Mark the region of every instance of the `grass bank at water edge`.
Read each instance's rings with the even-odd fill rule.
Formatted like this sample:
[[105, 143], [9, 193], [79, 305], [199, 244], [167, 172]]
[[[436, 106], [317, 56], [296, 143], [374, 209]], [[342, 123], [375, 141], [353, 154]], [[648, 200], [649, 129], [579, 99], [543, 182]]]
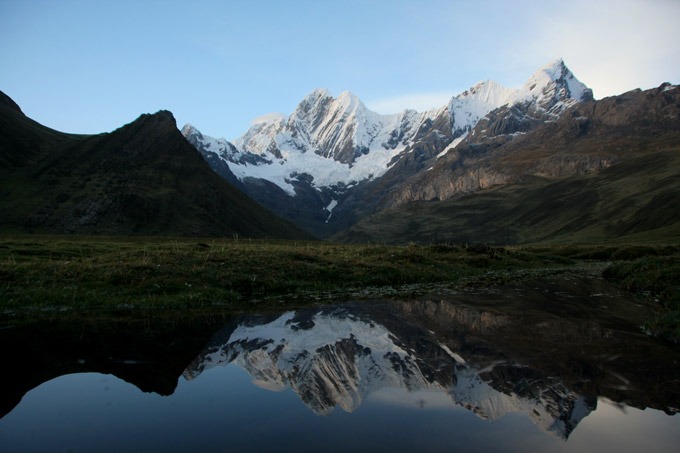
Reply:
[[434, 290], [456, 289], [468, 285], [492, 286], [523, 278], [533, 278], [552, 273], [583, 270], [598, 272], [608, 266], [604, 273], [607, 278], [651, 302], [658, 298], [658, 310], [648, 324], [648, 329], [665, 337], [680, 338], [680, 308], [678, 283], [680, 279], [680, 250], [677, 246], [624, 244], [614, 245], [559, 245], [524, 247], [493, 247], [482, 245], [437, 244], [429, 245], [353, 245], [322, 242], [276, 241], [239, 239], [138, 238], [59, 236], [0, 236], [0, 308], [4, 314], [48, 312], [58, 310], [95, 310], [193, 308], [218, 307], [235, 311], [267, 309], [352, 298], [410, 297]]

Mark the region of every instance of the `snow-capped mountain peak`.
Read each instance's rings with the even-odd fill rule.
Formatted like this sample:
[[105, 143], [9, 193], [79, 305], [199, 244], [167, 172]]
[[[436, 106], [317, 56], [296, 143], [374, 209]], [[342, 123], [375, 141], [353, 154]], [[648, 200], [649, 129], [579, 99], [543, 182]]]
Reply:
[[312, 90], [308, 95], [304, 97], [300, 104], [308, 103], [312, 104], [318, 100], [332, 97], [332, 96], [329, 90], [325, 88], [317, 88]]
[[581, 101], [588, 101], [593, 99], [592, 91], [582, 83], [575, 78], [562, 59], [558, 59], [551, 62], [534, 73], [517, 93], [517, 101], [535, 101], [538, 106], [552, 113], [558, 114], [569, 106]]
[[448, 110], [452, 118], [453, 130], [454, 139], [471, 130], [477, 123], [482, 118], [493, 110], [502, 106], [516, 101], [516, 90], [511, 89], [493, 81], [479, 82], [469, 89], [459, 95], [452, 97], [448, 105]]
[[306, 122], [318, 116], [322, 116], [326, 106], [332, 98], [330, 92], [326, 89], [315, 89], [301, 100], [295, 110], [291, 115], [289, 119], [289, 124], [293, 121], [301, 121]]
[[200, 151], [213, 153], [226, 160], [231, 158], [238, 153], [237, 149], [229, 142], [223, 138], [215, 138], [204, 135], [191, 124], [187, 123], [181, 130], [182, 135], [195, 147]]
[[[203, 135], [192, 126], [183, 130], [184, 136], [214, 165], [228, 166], [229, 173], [243, 183], [249, 195], [256, 197], [261, 195], [263, 184], [274, 192], [268, 192], [267, 198], [274, 196], [270, 205], [263, 195], [260, 202], [277, 212], [277, 206], [287, 203], [286, 196], [299, 197], [314, 206], [300, 206], [290, 211], [316, 212], [315, 220], [326, 225], [328, 218], [326, 207], [333, 200], [338, 206], [338, 212], [343, 212], [345, 197], [363, 182], [380, 178], [392, 169], [407, 169], [412, 172], [427, 168], [425, 161], [446, 155], [475, 134], [475, 141], [484, 134], [503, 134], [508, 137], [517, 132], [524, 133], [530, 128], [545, 121], [554, 120], [568, 107], [578, 102], [592, 99], [592, 91], [576, 79], [559, 58], [535, 72], [522, 87], [513, 90], [493, 81], [479, 82], [464, 92], [452, 97], [448, 103], [440, 108], [424, 112], [410, 110], [384, 115], [372, 111], [352, 92], [344, 91], [335, 97], [326, 89], [315, 89], [305, 96], [289, 116], [268, 114], [257, 118], [243, 135], [231, 143]], [[473, 132], [476, 124], [501, 107], [512, 109], [512, 121], [506, 121], [502, 126]], [[332, 220], [337, 223], [341, 217], [334, 215]], [[249, 190], [246, 180], [254, 185]]]
[[185, 124], [181, 130], [181, 133], [186, 137], [189, 135], [198, 135], [202, 136], [201, 132], [191, 124], [187, 123], [188, 124]]
[[364, 109], [366, 108], [357, 96], [349, 90], [345, 90], [338, 95], [336, 101], [339, 105], [344, 106], [346, 110], [355, 110], [359, 107]]
[[489, 105], [501, 106], [511, 102], [514, 100], [514, 90], [506, 87], [492, 80], [485, 81], [480, 81], [467, 90], [451, 99], [475, 99]]

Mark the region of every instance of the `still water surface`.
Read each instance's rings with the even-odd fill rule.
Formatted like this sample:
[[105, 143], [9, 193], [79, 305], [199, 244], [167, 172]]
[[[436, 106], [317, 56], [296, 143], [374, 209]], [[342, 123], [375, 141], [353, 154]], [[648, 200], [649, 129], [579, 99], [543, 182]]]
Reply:
[[680, 443], [678, 384], [678, 349], [643, 336], [636, 323], [644, 308], [600, 282], [586, 282], [565, 278], [558, 282], [529, 284], [480, 293], [427, 298], [411, 301], [377, 301], [290, 310], [277, 313], [119, 323], [62, 321], [2, 329], [0, 338], [6, 369], [0, 421], [0, 451], [387, 451], [674, 451]]

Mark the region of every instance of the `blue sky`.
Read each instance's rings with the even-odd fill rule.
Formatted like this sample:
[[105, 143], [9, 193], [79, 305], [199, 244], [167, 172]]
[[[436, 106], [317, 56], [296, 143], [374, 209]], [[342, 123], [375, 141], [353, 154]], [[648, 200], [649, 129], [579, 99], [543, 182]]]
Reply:
[[570, 1], [474, 0], [325, 0], [139, 1], [0, 0], [0, 89], [14, 99], [28, 116], [56, 130], [77, 133], [109, 132], [143, 114], [165, 109], [172, 110], [180, 127], [189, 122], [208, 135], [233, 139], [245, 132], [254, 118], [272, 112], [291, 113], [299, 101], [314, 88], [328, 88], [335, 96], [347, 89], [354, 93], [373, 109], [387, 114], [407, 108], [423, 109], [444, 105], [448, 99], [481, 80], [492, 79], [510, 87], [519, 87], [534, 71], [560, 56], [580, 80], [593, 89], [597, 99], [639, 87], [650, 88], [667, 81], [680, 84], [680, 0], [574, 0]]

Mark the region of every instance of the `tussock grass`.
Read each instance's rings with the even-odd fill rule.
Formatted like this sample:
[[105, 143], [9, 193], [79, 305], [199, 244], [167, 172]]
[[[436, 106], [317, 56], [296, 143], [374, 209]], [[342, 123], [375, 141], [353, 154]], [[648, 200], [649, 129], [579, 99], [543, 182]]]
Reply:
[[650, 320], [645, 326], [650, 333], [677, 341], [680, 337], [680, 248], [674, 245], [624, 244], [508, 246], [502, 247], [476, 244], [388, 245], [354, 245], [323, 242], [250, 240], [236, 238], [214, 239], [133, 237], [121, 238], [67, 236], [0, 236], [0, 311], [6, 315], [52, 313], [67, 310], [125, 310], [216, 309], [232, 311], [277, 309], [350, 298], [411, 297], [430, 291], [454, 290], [471, 285], [497, 285], [527, 278], [538, 278], [566, 271], [584, 271], [596, 276], [604, 269], [603, 276], [645, 299], [657, 312], [650, 312]]
[[401, 286], [413, 291], [414, 285], [455, 284], [482, 275], [497, 275], [510, 270], [575, 265], [575, 261], [543, 251], [533, 252], [522, 249], [507, 249], [500, 247], [444, 245], [346, 245], [333, 243], [228, 239], [109, 238], [95, 237], [19, 237], [0, 238], [0, 304], [4, 310], [69, 308], [172, 307], [201, 307], [219, 305], [236, 308], [260, 304], [338, 298], [368, 290], [367, 295], [398, 294]]

